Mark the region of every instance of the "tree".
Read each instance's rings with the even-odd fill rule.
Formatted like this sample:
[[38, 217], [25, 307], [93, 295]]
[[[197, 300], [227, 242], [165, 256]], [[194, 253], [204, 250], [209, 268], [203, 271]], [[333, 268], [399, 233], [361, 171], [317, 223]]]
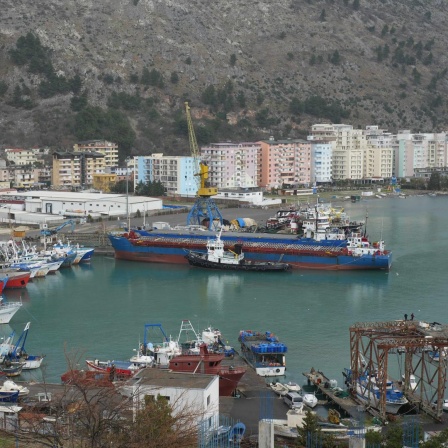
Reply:
[[439, 172], [432, 172], [428, 184], [428, 189], [431, 190], [440, 190], [441, 188], [441, 177]]
[[236, 55], [233, 53], [230, 57], [230, 64], [232, 67], [235, 66], [237, 59]]
[[322, 9], [320, 16], [320, 20], [321, 22], [325, 22], [326, 20], [326, 13], [325, 9]]
[[172, 71], [170, 78], [170, 82], [173, 84], [177, 84], [179, 81], [179, 77], [178, 73], [174, 71], [173, 73]]
[[339, 65], [341, 61], [341, 58], [339, 53], [338, 50], [335, 50], [333, 54], [329, 57], [329, 61], [333, 64], [335, 65]]
[[359, 10], [360, 6], [360, 0], [354, 0], [353, 3], [353, 9], [355, 10]]
[[315, 448], [319, 447], [326, 448], [331, 448], [334, 446], [334, 442], [333, 437], [325, 435], [318, 424], [318, 418], [316, 414], [309, 410], [307, 410], [304, 418], [302, 427], [297, 428], [298, 431], [297, 446], [311, 448]]
[[448, 440], [448, 429], [445, 429], [438, 434], [430, 438], [425, 442], [421, 442], [419, 445], [420, 448], [443, 448], [447, 446]]
[[128, 180], [128, 186], [126, 186], [126, 180], [121, 180], [112, 185], [111, 188], [111, 192], [114, 193], [121, 194], [126, 193], [126, 189], [128, 188], [128, 193], [133, 193], [134, 191], [134, 183]]

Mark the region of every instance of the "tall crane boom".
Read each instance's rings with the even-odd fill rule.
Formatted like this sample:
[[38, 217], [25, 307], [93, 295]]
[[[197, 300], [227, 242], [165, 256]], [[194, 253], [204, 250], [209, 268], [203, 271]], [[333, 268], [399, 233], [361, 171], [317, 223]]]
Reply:
[[195, 169], [200, 171], [194, 174], [198, 180], [197, 198], [187, 217], [187, 225], [206, 225], [211, 231], [222, 226], [223, 219], [220, 211], [212, 197], [218, 193], [217, 187], [210, 187], [208, 183], [209, 175], [209, 168], [206, 162], [200, 160], [200, 154], [195, 134], [191, 117], [189, 104], [185, 101], [185, 108], [188, 127], [190, 150], [195, 163]]
[[185, 102], [186, 115], [188, 128], [190, 150], [196, 166], [200, 171], [194, 175], [198, 177], [198, 183], [197, 196], [202, 197], [210, 197], [218, 194], [218, 188], [209, 186], [208, 178], [209, 180], [209, 168], [206, 162], [200, 160], [200, 153], [197, 142], [190, 112], [190, 108], [188, 102]]

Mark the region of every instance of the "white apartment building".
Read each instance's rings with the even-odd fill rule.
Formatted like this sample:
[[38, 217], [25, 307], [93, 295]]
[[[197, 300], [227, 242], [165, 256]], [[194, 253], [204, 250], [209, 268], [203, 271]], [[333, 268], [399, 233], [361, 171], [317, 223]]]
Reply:
[[393, 168], [393, 152], [392, 143], [393, 139], [392, 134], [388, 133], [377, 126], [367, 126], [365, 130], [357, 129], [353, 129], [353, 126], [344, 124], [318, 124], [312, 126], [311, 134], [307, 139], [312, 142], [324, 141], [332, 144], [332, 180], [371, 180], [389, 178], [392, 176]]
[[34, 164], [38, 160], [35, 153], [32, 149], [5, 149], [6, 159], [16, 165], [30, 165]]
[[447, 140], [447, 135], [445, 132], [441, 133], [420, 133], [414, 134], [409, 130], [399, 130], [395, 136], [393, 141], [394, 155], [394, 174], [398, 177], [413, 177], [416, 169], [435, 168], [439, 168], [447, 166], [448, 161]]
[[209, 167], [210, 184], [219, 188], [249, 188], [256, 187], [259, 172], [259, 167], [258, 158], [261, 147], [260, 143], [215, 143], [201, 149], [201, 159], [207, 163]]

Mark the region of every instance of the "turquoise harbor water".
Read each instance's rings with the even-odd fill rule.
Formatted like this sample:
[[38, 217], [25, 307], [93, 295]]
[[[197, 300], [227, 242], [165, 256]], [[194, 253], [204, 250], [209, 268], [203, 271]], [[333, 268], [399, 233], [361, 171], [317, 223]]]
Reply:
[[314, 367], [342, 383], [341, 371], [349, 364], [349, 326], [356, 322], [402, 319], [404, 313], [415, 313], [416, 319], [448, 323], [447, 291], [448, 247], [448, 197], [426, 197], [394, 198], [343, 204], [352, 218], [362, 219], [368, 210], [367, 232], [371, 240], [378, 240], [382, 236], [393, 253], [393, 263], [391, 272], [341, 272], [295, 271], [291, 273], [220, 273], [184, 266], [151, 264], [117, 261], [109, 257], [95, 256], [90, 265], [73, 267], [29, 284], [26, 291], [5, 292], [7, 300], [22, 300], [24, 304], [10, 324], [0, 326], [1, 335], [6, 336], [14, 329], [19, 335], [28, 320], [32, 323], [26, 347], [29, 353], [47, 355], [42, 372], [28, 372], [27, 379], [45, 376], [46, 381], [59, 382], [60, 376], [67, 368], [65, 353], [75, 350], [82, 361], [87, 357], [103, 359], [128, 359], [143, 336], [144, 323], [161, 323], [168, 333], [177, 338], [182, 319], [190, 319], [196, 328], [202, 329], [209, 325], [219, 328], [229, 343], [236, 346], [239, 330], [246, 329], [275, 332], [288, 347], [287, 364], [287, 379], [304, 383], [302, 372]]

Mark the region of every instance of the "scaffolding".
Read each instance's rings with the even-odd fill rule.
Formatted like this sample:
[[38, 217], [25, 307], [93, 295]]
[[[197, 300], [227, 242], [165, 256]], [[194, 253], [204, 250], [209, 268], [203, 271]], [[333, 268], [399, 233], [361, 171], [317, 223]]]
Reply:
[[[436, 322], [431, 323], [409, 320], [398, 320], [400, 321], [382, 322], [357, 323], [350, 328], [351, 377], [349, 386], [355, 397], [358, 383], [362, 376], [375, 374], [376, 386], [380, 393], [379, 403], [377, 409], [382, 420], [386, 421], [386, 405], [389, 359], [389, 354], [396, 354], [404, 358], [404, 373], [398, 382], [404, 395], [412, 405], [426, 413], [438, 421], [441, 420], [443, 410], [442, 406], [445, 390], [447, 361], [446, 356], [448, 344], [448, 325], [443, 325]], [[416, 381], [411, 385], [411, 379]]]

